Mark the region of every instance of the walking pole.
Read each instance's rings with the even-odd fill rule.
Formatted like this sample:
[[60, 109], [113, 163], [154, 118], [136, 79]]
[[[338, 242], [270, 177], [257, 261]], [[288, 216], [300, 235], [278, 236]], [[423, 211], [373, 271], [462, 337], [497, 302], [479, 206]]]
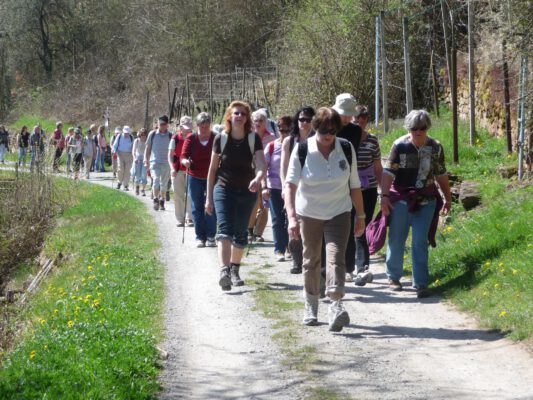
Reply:
[[[185, 200], [184, 215], [186, 215], [187, 206], [188, 194], [188, 187], [189, 167], [187, 167], [186, 172], [186, 183]], [[185, 229], [186, 225], [184, 222], [183, 226], [182, 237], [182, 244], [184, 244]], [[190, 158], [189, 161], [190, 163]]]

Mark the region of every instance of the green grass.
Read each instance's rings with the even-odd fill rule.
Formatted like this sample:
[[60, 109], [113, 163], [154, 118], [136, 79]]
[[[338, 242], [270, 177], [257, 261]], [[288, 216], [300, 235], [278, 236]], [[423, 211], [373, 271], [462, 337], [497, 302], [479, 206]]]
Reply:
[[139, 399], [155, 398], [158, 391], [158, 354], [156, 346], [161, 336], [161, 309], [164, 295], [163, 268], [155, 256], [158, 246], [155, 227], [141, 203], [122, 193], [105, 188], [82, 183], [75, 188], [77, 204], [67, 209], [45, 245], [45, 253], [52, 257], [62, 252], [63, 257], [21, 317], [27, 323], [20, 342], [10, 354], [5, 355], [0, 373], [0, 391], [2, 399], [35, 399], [106, 398]]
[[[505, 139], [493, 137], [483, 130], [478, 132], [475, 146], [469, 146], [468, 125], [464, 122], [459, 123], [459, 164], [452, 163], [452, 138], [451, 115], [446, 109], [440, 119], [434, 119], [429, 135], [439, 140], [444, 146], [448, 170], [463, 180], [472, 180], [479, 183], [483, 205], [467, 213], [459, 203], [453, 205], [452, 214], [445, 227], [441, 228], [437, 237], [437, 247], [430, 250], [430, 272], [432, 276], [432, 287], [456, 303], [461, 309], [474, 313], [483, 326], [499, 330], [516, 340], [530, 340], [533, 333], [533, 280], [531, 270], [533, 255], [533, 231], [530, 226], [533, 219], [533, 190], [530, 185], [518, 185], [515, 178], [510, 180], [500, 177], [496, 171], [498, 166], [517, 166], [517, 155], [507, 155]], [[405, 129], [399, 127], [380, 139], [383, 155], [387, 155], [394, 140], [405, 133]], [[405, 266], [407, 271], [411, 271], [410, 250], [407, 246]]]

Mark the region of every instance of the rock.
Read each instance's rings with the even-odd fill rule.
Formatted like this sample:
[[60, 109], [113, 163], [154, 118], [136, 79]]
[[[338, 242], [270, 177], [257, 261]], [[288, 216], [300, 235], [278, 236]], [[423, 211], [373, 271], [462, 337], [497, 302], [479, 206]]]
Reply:
[[459, 196], [459, 200], [463, 206], [466, 211], [470, 210], [474, 208], [480, 204], [481, 196], [478, 187], [478, 183], [471, 181], [465, 181], [461, 183]]
[[503, 178], [510, 178], [517, 175], [518, 173], [518, 167], [516, 166], [498, 166], [497, 169], [498, 174]]

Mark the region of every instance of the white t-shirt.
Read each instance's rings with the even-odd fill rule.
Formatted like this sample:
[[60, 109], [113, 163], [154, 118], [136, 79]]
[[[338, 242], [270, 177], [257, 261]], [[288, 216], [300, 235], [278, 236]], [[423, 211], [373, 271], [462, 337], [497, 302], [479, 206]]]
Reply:
[[360, 183], [357, 170], [357, 161], [355, 152], [351, 143], [352, 159], [352, 164], [351, 168], [344, 154], [338, 137], [335, 141], [335, 148], [330, 154], [327, 161], [318, 149], [315, 136], [308, 138], [308, 152], [305, 163], [302, 169], [298, 155], [298, 146], [296, 145], [291, 153], [286, 180], [288, 182], [298, 186], [295, 201], [296, 213], [299, 215], [322, 220], [328, 220], [340, 214], [351, 211], [352, 205], [349, 189], [360, 188]]

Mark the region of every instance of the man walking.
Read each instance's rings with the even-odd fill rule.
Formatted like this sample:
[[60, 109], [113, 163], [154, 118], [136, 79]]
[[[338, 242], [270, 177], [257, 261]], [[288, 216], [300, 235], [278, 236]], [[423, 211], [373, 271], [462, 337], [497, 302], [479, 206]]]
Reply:
[[89, 180], [91, 167], [96, 155], [96, 146], [95, 146], [93, 134], [96, 128], [97, 127], [93, 124], [87, 132], [86, 136], [83, 140], [82, 150], [84, 165], [84, 170], [85, 178]]
[[128, 126], [124, 126], [120, 135], [118, 135], [113, 144], [113, 153], [117, 154], [118, 160], [117, 185], [117, 189], [120, 189], [123, 184], [125, 192], [129, 190], [129, 183], [131, 176], [131, 170], [133, 162], [132, 148], [133, 146], [133, 138], [131, 135], [131, 128]]
[[150, 168], [153, 184], [152, 188], [153, 194], [153, 204], [154, 210], [165, 210], [165, 198], [167, 189], [167, 185], [170, 178], [170, 167], [167, 156], [171, 135], [168, 129], [169, 118], [164, 115], [158, 118], [158, 128], [150, 132], [147, 139], [144, 160], [145, 166]]

